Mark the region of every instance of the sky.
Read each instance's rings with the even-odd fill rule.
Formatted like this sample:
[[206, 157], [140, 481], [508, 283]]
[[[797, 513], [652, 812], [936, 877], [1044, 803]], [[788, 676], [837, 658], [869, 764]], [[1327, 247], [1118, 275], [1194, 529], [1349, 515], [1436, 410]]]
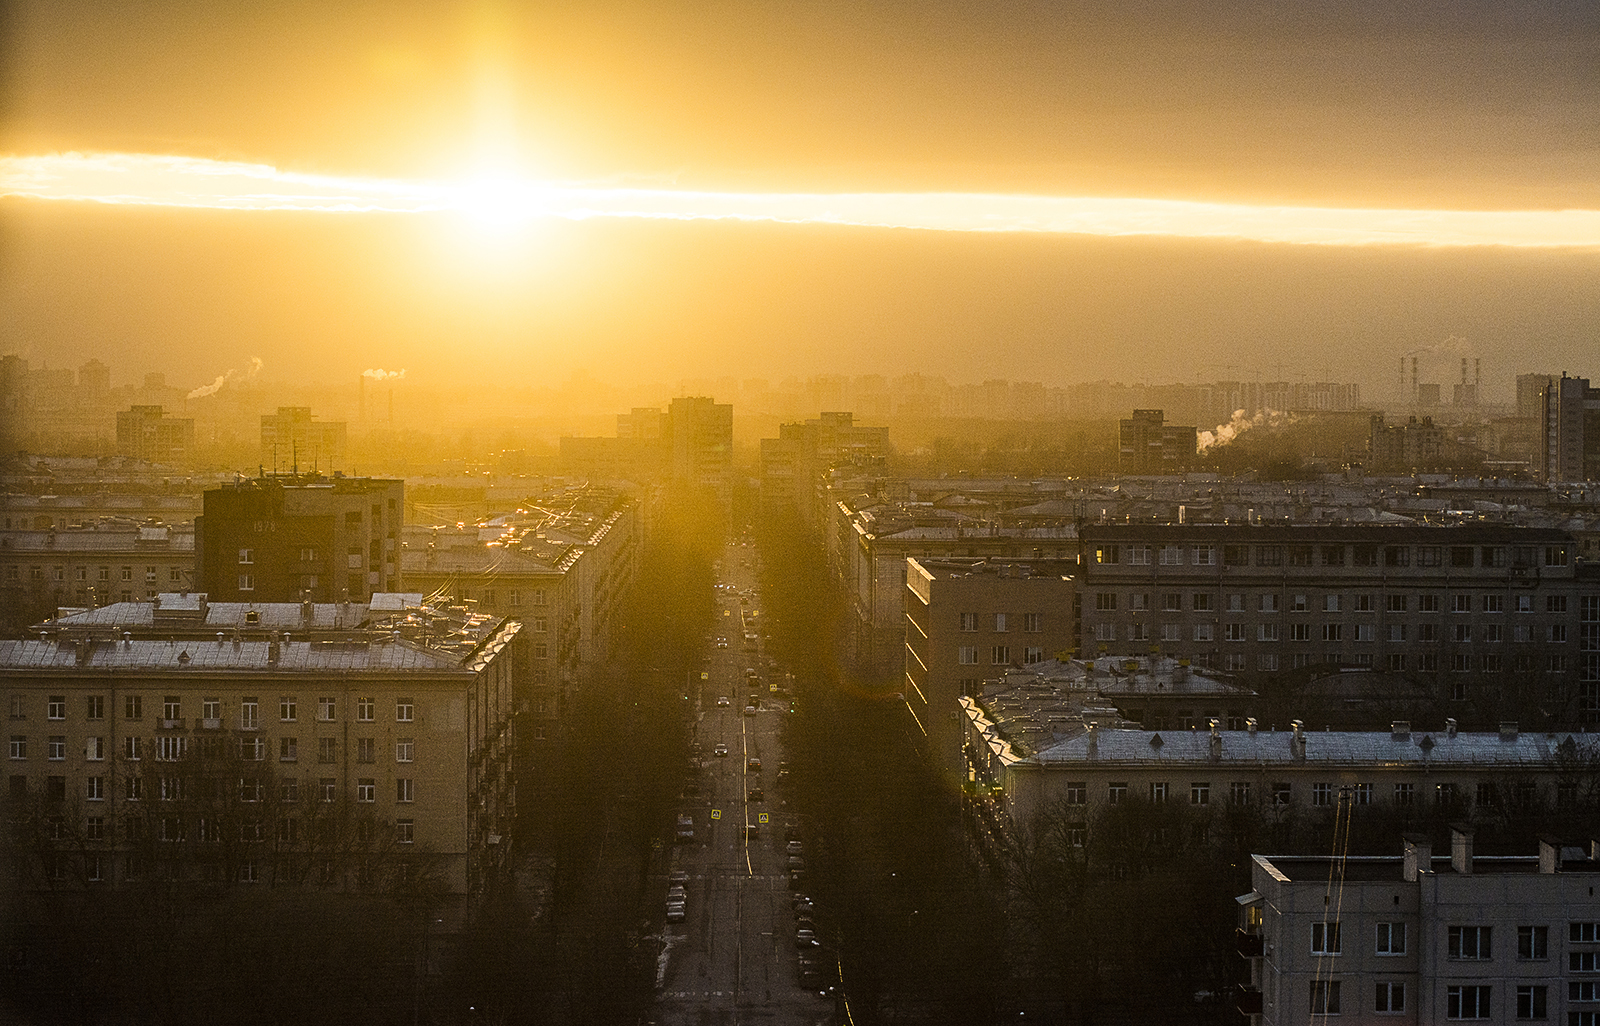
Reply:
[[[271, 378], [338, 380], [375, 366], [406, 367], [411, 380], [561, 381], [580, 371], [621, 380], [923, 372], [952, 379], [1177, 381], [1238, 377], [1356, 380], [1375, 393], [1393, 389], [1399, 357], [1418, 350], [1479, 355], [1492, 395], [1521, 370], [1600, 373], [1600, 15], [1590, 3], [909, 2], [905, 3], [50, 3], [22, 0], [7, 7], [0, 99], [0, 255], [0, 350], [57, 366], [99, 356], [125, 381], [154, 369], [196, 386], [257, 356]], [[82, 170], [115, 154], [116, 180]]]

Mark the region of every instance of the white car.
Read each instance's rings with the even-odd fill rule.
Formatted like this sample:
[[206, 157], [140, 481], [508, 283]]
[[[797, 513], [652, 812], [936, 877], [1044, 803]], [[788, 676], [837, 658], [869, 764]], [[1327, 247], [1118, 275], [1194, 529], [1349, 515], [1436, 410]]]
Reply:
[[731, 705], [730, 700], [727, 696], [722, 696], [717, 699], [716, 704], [719, 707], [727, 707]]

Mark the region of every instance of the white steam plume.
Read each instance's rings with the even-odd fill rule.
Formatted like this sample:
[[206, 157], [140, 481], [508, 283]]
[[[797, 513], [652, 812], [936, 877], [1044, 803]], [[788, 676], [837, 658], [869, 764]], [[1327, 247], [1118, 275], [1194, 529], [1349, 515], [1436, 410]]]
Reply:
[[1197, 450], [1202, 453], [1214, 447], [1230, 443], [1246, 430], [1257, 427], [1268, 426], [1275, 427], [1284, 425], [1292, 422], [1290, 415], [1282, 411], [1265, 410], [1257, 413], [1254, 417], [1246, 418], [1243, 408], [1234, 411], [1229, 422], [1219, 425], [1212, 431], [1200, 431], [1197, 437]]
[[228, 370], [225, 374], [219, 375], [211, 384], [198, 387], [187, 394], [185, 399], [194, 399], [216, 394], [228, 383], [241, 380], [251, 380], [258, 374], [262, 366], [262, 360], [258, 357], [252, 357], [249, 368], [243, 372], [233, 369]]
[[370, 368], [363, 371], [361, 376], [368, 379], [379, 381], [387, 379], [391, 380], [405, 377], [406, 373], [406, 369], [402, 369], [395, 371], [387, 371], [381, 368], [374, 369]]

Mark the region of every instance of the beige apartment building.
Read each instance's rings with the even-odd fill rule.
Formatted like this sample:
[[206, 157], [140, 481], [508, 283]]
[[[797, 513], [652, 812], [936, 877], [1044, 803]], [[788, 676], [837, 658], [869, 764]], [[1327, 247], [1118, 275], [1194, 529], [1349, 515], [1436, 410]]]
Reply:
[[516, 800], [512, 766], [517, 622], [483, 620], [455, 622], [389, 595], [371, 609], [340, 604], [256, 608], [234, 603], [212, 610], [202, 595], [163, 595], [145, 627], [128, 615], [107, 626], [114, 606], [80, 621], [49, 624], [43, 637], [0, 641], [0, 704], [7, 712], [7, 809], [20, 840], [15, 867], [26, 885], [112, 887], [151, 877], [199, 883], [348, 888], [391, 886], [426, 877], [457, 893], [483, 888], [507, 859]]

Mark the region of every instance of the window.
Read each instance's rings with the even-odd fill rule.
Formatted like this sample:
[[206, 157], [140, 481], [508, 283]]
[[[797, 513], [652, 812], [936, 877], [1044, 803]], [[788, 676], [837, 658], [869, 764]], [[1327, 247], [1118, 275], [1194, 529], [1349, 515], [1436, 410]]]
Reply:
[[1312, 785], [1312, 805], [1325, 807], [1333, 805], [1333, 787], [1331, 783], [1320, 782]]
[[61, 761], [66, 759], [66, 741], [64, 735], [53, 735], [48, 738], [47, 749], [47, 758], [52, 761]]
[[1279, 596], [1275, 593], [1266, 593], [1258, 596], [1258, 612], [1275, 613], [1279, 611]]
[[1265, 566], [1281, 566], [1283, 562], [1283, 548], [1278, 545], [1263, 545], [1258, 548], [1258, 565]]
[[242, 699], [240, 705], [240, 729], [249, 730], [259, 729], [259, 703], [257, 697], [249, 696]]
[[1023, 616], [1023, 631], [1026, 633], [1038, 633], [1042, 632], [1042, 615], [1038, 613], [1025, 613]]
[[1192, 593], [1191, 598], [1191, 608], [1195, 611], [1199, 612], [1210, 611], [1214, 608], [1214, 596], [1210, 593]]
[[1151, 547], [1147, 545], [1133, 545], [1128, 548], [1129, 562], [1132, 565], [1149, 565], [1151, 552]]
[[1384, 562], [1386, 566], [1395, 567], [1402, 567], [1410, 565], [1410, 548], [1405, 546], [1387, 546], [1384, 552]]
[[1426, 623], [1418, 626], [1417, 636], [1417, 640], [1423, 642], [1435, 642], [1437, 639], [1437, 625], [1432, 623]]
[[1181, 641], [1182, 635], [1182, 625], [1175, 623], [1163, 623], [1160, 629], [1160, 637], [1163, 642], [1177, 642]]
[[413, 738], [399, 738], [396, 743], [396, 762], [401, 763], [410, 763], [414, 761], [415, 742]]
[[284, 696], [280, 698], [280, 722], [295, 722], [297, 719], [297, 700], [295, 696]]
[[1311, 641], [1311, 626], [1309, 623], [1299, 622], [1290, 625], [1290, 641], [1299, 642]]
[[1119, 547], [1114, 545], [1101, 545], [1094, 548], [1094, 563], [1106, 565], [1119, 563]]
[[1097, 611], [1113, 611], [1117, 609], [1117, 595], [1113, 592], [1097, 592], [1095, 598]]
[[1407, 924], [1403, 921], [1398, 922], [1381, 922], [1376, 924], [1376, 939], [1374, 951], [1376, 955], [1394, 956], [1407, 954]]
[[1149, 795], [1151, 803], [1164, 803], [1168, 795], [1168, 782], [1151, 782], [1149, 785]]
[[1244, 612], [1245, 606], [1244, 595], [1239, 593], [1231, 593], [1226, 596], [1226, 607], [1228, 612]]
[[1029, 646], [1025, 648], [1024, 663], [1028, 665], [1036, 664], [1045, 660], [1044, 650], [1042, 646]]
[[1491, 958], [1491, 926], [1449, 926], [1447, 933], [1447, 957], [1451, 959], [1468, 960], [1482, 960]]
[[966, 612], [959, 614], [960, 624], [959, 629], [964, 632], [975, 632], [977, 629], [977, 613]]
[[1191, 804], [1197, 806], [1205, 806], [1209, 804], [1209, 793], [1210, 787], [1209, 782], [1193, 782], [1191, 785]]
[[1467, 613], [1471, 612], [1471, 596], [1467, 594], [1456, 594], [1451, 596], [1451, 611], [1454, 613]]
[[288, 779], [280, 782], [280, 802], [286, 805], [298, 804], [299, 798], [298, 780]]
[[1126, 781], [1112, 782], [1108, 784], [1107, 798], [1108, 804], [1115, 805], [1123, 803], [1126, 800], [1128, 792], [1128, 785]]
[[1352, 785], [1351, 790], [1352, 802], [1357, 805], [1370, 805], [1372, 801], [1373, 785], [1367, 781]]
[[239, 591], [254, 591], [254, 578], [252, 574], [239, 574], [237, 580], [237, 587]]
[[1227, 642], [1242, 642], [1246, 640], [1246, 624], [1235, 622], [1224, 625], [1224, 637]]
[[1324, 598], [1323, 604], [1325, 612], [1339, 612], [1341, 608], [1341, 596], [1338, 594], [1326, 594]]
[[1196, 624], [1193, 628], [1193, 640], [1199, 642], [1211, 642], [1214, 638], [1214, 632], [1213, 625], [1209, 624]]
[[375, 738], [357, 738], [357, 762], [367, 764], [375, 763]]
[[1271, 653], [1258, 654], [1257, 659], [1257, 670], [1265, 672], [1275, 672], [1279, 670], [1279, 658], [1277, 654]]
[[292, 845], [298, 842], [298, 830], [299, 820], [292, 818], [284, 818], [277, 821], [276, 832], [277, 841], [281, 844]]
[[1460, 643], [1469, 643], [1472, 639], [1472, 629], [1470, 624], [1462, 623], [1454, 625], [1453, 637], [1455, 642]]
[[1439, 546], [1419, 546], [1416, 551], [1417, 559], [1417, 565], [1425, 567], [1436, 567], [1442, 565], [1442, 553]]
[[240, 753], [240, 758], [249, 761], [259, 761], [264, 758], [265, 742], [261, 737], [247, 737], [239, 739]]
[[357, 720], [361, 722], [372, 722], [375, 718], [375, 700], [372, 698], [359, 698], [357, 701]]
[[995, 665], [1004, 665], [1009, 664], [1010, 660], [1009, 651], [1009, 646], [1002, 645], [992, 646], [991, 653], [991, 663]]
[[974, 665], [978, 663], [977, 646], [960, 646], [958, 656], [960, 664], [965, 665]]
[[1379, 559], [1379, 553], [1378, 546], [1369, 544], [1358, 544], [1353, 547], [1353, 554], [1352, 565], [1369, 567], [1378, 565]]
[[1593, 943], [1600, 942], [1600, 923], [1590, 922], [1571, 922], [1569, 926], [1569, 940], [1573, 943]]
[[142, 696], [134, 695], [127, 695], [124, 700], [125, 712], [125, 719], [134, 720], [142, 719]]
[[1394, 612], [1403, 613], [1407, 611], [1407, 595], [1399, 594], [1401, 595], [1388, 595], [1386, 601], [1386, 611], [1394, 613]]
[[298, 757], [297, 737], [280, 737], [280, 753], [279, 758], [280, 762], [296, 762]]
[[124, 777], [125, 783], [125, 800], [132, 802], [140, 801], [142, 798], [142, 778], [136, 775], [132, 775]]
[[1548, 958], [1548, 926], [1518, 926], [1518, 960], [1543, 960]]
[[1324, 642], [1338, 642], [1342, 640], [1342, 629], [1343, 625], [1339, 623], [1331, 623], [1323, 625], [1322, 637]]
[[1395, 804], [1401, 806], [1409, 806], [1413, 804], [1414, 792], [1414, 785], [1410, 783], [1396, 783], [1393, 787], [1393, 799]]
[[1439, 611], [1440, 607], [1440, 597], [1434, 593], [1427, 595], [1419, 595], [1417, 607], [1418, 612], [1434, 613]]
[[396, 819], [396, 842], [400, 844], [412, 844], [414, 840], [414, 821], [410, 819]]
[[325, 803], [331, 803], [336, 800], [337, 790], [337, 782], [335, 778], [320, 778], [319, 785], [319, 800]]
[[1499, 643], [1503, 641], [1503, 625], [1496, 623], [1486, 625], [1483, 629], [1483, 638], [1486, 643]]
[[1518, 985], [1516, 991], [1517, 1008], [1515, 1017], [1520, 1020], [1543, 1020], [1547, 1018], [1547, 1000], [1548, 988], [1544, 985]]
[[1482, 600], [1483, 604], [1483, 611], [1486, 613], [1502, 613], [1505, 611], [1503, 595], [1485, 595]]
[[105, 738], [96, 736], [87, 738], [85, 748], [85, 757], [87, 761], [103, 761], [105, 757]]
[[1207, 566], [1214, 565], [1215, 559], [1213, 546], [1208, 545], [1196, 546], [1192, 549], [1192, 564], [1198, 566]]
[[138, 761], [141, 757], [141, 739], [137, 736], [124, 736], [124, 757], [131, 761]]
[[47, 718], [51, 720], [64, 720], [66, 716], [65, 710], [66, 704], [65, 696], [53, 695], [49, 697], [47, 705]]
[[[1147, 611], [1150, 607], [1148, 593], [1131, 593], [1129, 596], [1129, 609], [1136, 611]], [[997, 630], [1001, 629], [998, 625]]]
[[319, 697], [318, 702], [318, 721], [323, 722], [333, 722], [336, 718], [336, 699], [332, 697]]
[[1600, 969], [1600, 953], [1593, 951], [1586, 951], [1582, 952], [1569, 952], [1568, 959], [1570, 972], [1594, 972]]
[[1568, 566], [1568, 550], [1566, 546], [1545, 546], [1544, 551], [1544, 566]]
[[363, 803], [370, 803], [375, 802], [375, 778], [358, 778], [356, 801]]
[[1230, 802], [1235, 805], [1249, 805], [1251, 798], [1251, 786], [1249, 782], [1231, 782], [1230, 787]]
[[410, 778], [396, 778], [396, 801], [400, 803], [412, 803], [414, 799], [414, 780]]
[[1306, 567], [1312, 566], [1314, 549], [1309, 545], [1293, 545], [1288, 547], [1288, 562], [1289, 566]]
[[86, 777], [86, 799], [90, 801], [103, 801], [105, 797], [104, 777], [97, 775]]
[[408, 697], [396, 699], [396, 722], [413, 722], [414, 714], [414, 704], [412, 699]]
[[1565, 624], [1551, 624], [1548, 628], [1548, 641], [1552, 643], [1565, 643], [1567, 640], [1567, 629]]
[[1374, 1010], [1380, 1013], [1399, 1013], [1405, 1011], [1405, 982], [1391, 981], [1381, 981], [1376, 984], [1376, 994]]
[[1570, 1001], [1600, 1001], [1600, 982], [1568, 982], [1568, 996]]
[[1340, 981], [1314, 980], [1310, 984], [1310, 1010], [1313, 1015], [1325, 1015], [1338, 1014], [1340, 1010]]
[[1406, 639], [1406, 625], [1402, 624], [1389, 624], [1387, 633], [1389, 642], [1404, 642]]
[[1491, 986], [1467, 985], [1465, 986], [1448, 986], [1447, 991], [1447, 1001], [1446, 1014], [1448, 1019], [1486, 1019], [1490, 1017], [1490, 1006]]
[[1325, 566], [1343, 566], [1345, 562], [1345, 549], [1343, 545], [1322, 545], [1320, 551], [1321, 563]]

